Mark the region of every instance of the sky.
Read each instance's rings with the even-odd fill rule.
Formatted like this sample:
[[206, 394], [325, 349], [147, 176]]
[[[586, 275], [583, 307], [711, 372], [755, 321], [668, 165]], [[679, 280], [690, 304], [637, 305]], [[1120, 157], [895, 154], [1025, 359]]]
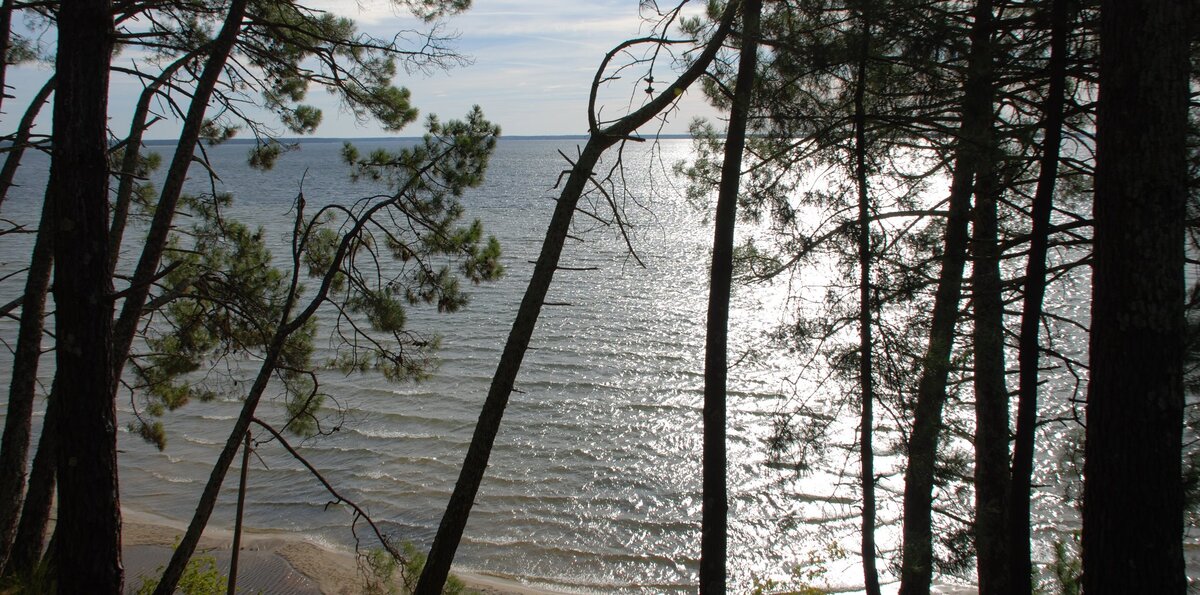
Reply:
[[[500, 125], [505, 136], [587, 134], [587, 102], [591, 81], [603, 56], [618, 43], [650, 32], [637, 0], [474, 0], [472, 9], [444, 20], [443, 31], [458, 36], [451, 46], [472, 62], [446, 71], [401, 73], [396, 82], [410, 89], [414, 103], [423, 114], [436, 114], [443, 120], [461, 117], [474, 105], [480, 105], [488, 119]], [[428, 25], [399, 11], [389, 0], [309, 0], [303, 4], [355, 19], [361, 31], [389, 39], [398, 31], [427, 29]], [[359, 122], [342, 108], [335, 97], [321, 89], [311, 89], [305, 102], [322, 108], [324, 118], [314, 137], [369, 137], [393, 135], [372, 124]], [[0, 132], [11, 132], [29, 100], [51, 72], [52, 65], [10, 67], [8, 82], [13, 99], [5, 99]], [[113, 77], [110, 95], [111, 127], [124, 131], [142, 84], [124, 77]], [[665, 133], [686, 133], [690, 122], [696, 115], [716, 120], [721, 115], [708, 106], [697, 89], [682, 96], [679, 108], [660, 129]], [[639, 75], [627, 76], [609, 90], [603, 114], [611, 115], [639, 105], [647, 96]], [[152, 127], [146, 138], [173, 138], [180, 125], [166, 120]], [[405, 136], [422, 134], [420, 119], [397, 134]], [[134, 66], [137, 56], [120, 55], [113, 59], [115, 65]], [[660, 67], [654, 73], [659, 81], [674, 78], [675, 71]], [[694, 0], [684, 9], [689, 15], [701, 12], [704, 3]], [[37, 129], [49, 133], [49, 109], [45, 109]], [[657, 125], [650, 125], [645, 133], [658, 131]], [[665, 0], [663, 7], [675, 5]]]

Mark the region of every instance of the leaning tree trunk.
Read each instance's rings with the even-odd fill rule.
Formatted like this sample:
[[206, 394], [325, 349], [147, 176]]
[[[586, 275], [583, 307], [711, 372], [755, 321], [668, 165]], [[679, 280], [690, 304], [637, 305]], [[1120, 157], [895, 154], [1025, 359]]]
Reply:
[[19, 518], [25, 486], [31, 430], [43, 331], [45, 303], [50, 283], [53, 259], [54, 214], [52, 193], [47, 192], [44, 201], [41, 220], [36, 236], [24, 292], [16, 348], [14, 352], [12, 374], [3, 436], [0, 442], [0, 568], [7, 562]]
[[110, 237], [109, 241], [110, 257], [108, 268], [110, 276], [115, 271], [120, 257], [120, 248], [122, 243], [136, 184], [136, 172], [140, 161], [143, 136], [149, 125], [147, 124], [153, 99], [157, 97], [160, 88], [173, 77], [176, 72], [203, 50], [210, 49], [211, 43], [205, 45], [180, 57], [169, 65], [142, 91], [131, 118], [130, 131], [125, 141], [121, 165], [117, 174], [119, 178], [117, 191], [113, 203], [113, 211], [110, 224]]
[[1043, 105], [1043, 141], [1039, 175], [1031, 210], [1032, 223], [1030, 245], [1025, 275], [1024, 298], [1018, 343], [1019, 387], [1006, 532], [1010, 578], [1008, 584], [1014, 593], [1028, 595], [1032, 592], [1031, 576], [1033, 572], [1030, 529], [1032, 476], [1033, 472], [1038, 401], [1039, 331], [1046, 284], [1046, 267], [1050, 222], [1062, 134], [1067, 55], [1066, 39], [1069, 32], [1068, 0], [1051, 0], [1051, 46], [1048, 90]]
[[1184, 501], [1181, 474], [1181, 449], [1184, 401], [1182, 372], [1185, 337], [1184, 229], [1188, 194], [1187, 143], [1189, 84], [1189, 30], [1195, 22], [1195, 3], [1188, 0], [1107, 0], [1101, 4], [1099, 93], [1095, 183], [1093, 284], [1082, 525], [1083, 587], [1088, 595], [1127, 593], [1184, 594], [1187, 589], [1183, 551]]
[[[304, 309], [292, 316], [300, 296], [300, 253], [294, 249], [291, 285], [279, 316], [274, 334], [264, 351], [259, 370], [243, 402], [243, 406], [217, 459], [202, 491], [192, 518], [184, 535], [177, 546], [154, 591], [154, 595], [170, 595], [174, 593], [215, 507], [221, 486], [232, 462], [248, 432], [262, 397], [278, 368], [289, 338], [302, 330], [328, 298], [336, 279], [342, 274], [344, 264], [352, 251], [355, 238], [361, 238], [364, 229], [381, 210], [399, 200], [400, 194], [391, 200], [379, 202], [360, 213], [351, 229], [342, 237], [318, 288]], [[296, 211], [296, 234], [303, 228], [303, 196]], [[438, 161], [434, 161], [413, 176], [426, 175]], [[385, 542], [384, 546], [393, 557], [399, 558], [399, 554]]]
[[54, 89], [56, 79], [52, 75], [35, 96], [28, 107], [19, 124], [3, 166], [0, 170], [0, 206], [4, 202], [12, 186], [15, 175], [25, 151], [28, 146], [34, 124], [39, 113]]
[[705, 355], [703, 421], [702, 524], [699, 590], [701, 594], [722, 594], [726, 592], [727, 527], [728, 521], [727, 481], [726, 410], [728, 359], [727, 354], [729, 309], [731, 298], [736, 209], [741, 177], [741, 167], [756, 74], [761, 0], [747, 0], [743, 6], [740, 57], [728, 125], [715, 215]]
[[48, 188], [55, 214], [54, 260], [58, 263], [54, 289], [58, 394], [62, 414], [59, 420], [58, 481], [59, 489], [57, 558], [71, 567], [58, 575], [58, 593], [121, 593], [123, 585], [120, 544], [121, 519], [117, 481], [116, 416], [110, 361], [112, 306], [111, 283], [106, 271], [108, 198], [107, 135], [107, 104], [109, 65], [113, 44], [113, 20], [109, 0], [80, 0], [61, 4], [58, 14], [57, 90], [53, 110], [53, 145]]
[[33, 460], [27, 489], [11, 553], [1, 576], [14, 575], [20, 577], [30, 576], [41, 559], [52, 508], [56, 481], [59, 408], [57, 404], [57, 382], [51, 388], [43, 423], [42, 431]]
[[[737, 3], [731, 3], [722, 18], [719, 28], [692, 65], [660, 94], [641, 108], [601, 130], [596, 123], [594, 114], [589, 113], [591, 134], [588, 141], [574, 164], [555, 207], [540, 253], [491, 384], [456, 484], [441, 521], [415, 591], [416, 595], [440, 595], [488, 463], [492, 447], [524, 356], [559, 261], [578, 201], [602, 153], [666, 109], [683, 91], [702, 75], [717, 53], [730, 30]], [[627, 46], [629, 42], [608, 53], [604, 65]], [[598, 83], [594, 81], [592, 92], [594, 100]], [[597, 81], [603, 72], [603, 64], [597, 75]]]
[[932, 497], [937, 451], [959, 305], [968, 238], [967, 228], [974, 177], [979, 162], [988, 146], [992, 120], [991, 39], [992, 29], [992, 0], [979, 0], [975, 8], [970, 38], [971, 46], [964, 89], [963, 106], [950, 193], [941, 270], [934, 299], [929, 340], [918, 385], [913, 426], [909, 440], [903, 504], [901, 578], [900, 594], [905, 595], [923, 595], [929, 592], [932, 579], [933, 552], [932, 533]]
[[121, 311], [114, 328], [113, 358], [110, 382], [114, 387], [118, 384], [135, 335], [142, 312], [160, 263], [189, 167], [192, 161], [210, 99], [219, 77], [238, 37], [249, 0], [233, 0], [219, 34], [212, 44], [211, 52], [193, 92], [178, 143], [166, 176], [140, 258], [125, 296]]

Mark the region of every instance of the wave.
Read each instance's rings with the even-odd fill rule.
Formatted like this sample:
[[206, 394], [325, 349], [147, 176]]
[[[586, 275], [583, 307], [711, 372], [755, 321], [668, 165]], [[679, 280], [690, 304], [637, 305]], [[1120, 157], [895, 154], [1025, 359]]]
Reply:
[[198, 438], [187, 434], [183, 434], [183, 439], [186, 441], [194, 444], [210, 446], [213, 445], [219, 445], [223, 444], [223, 441], [211, 440], [202, 438]]
[[148, 473], [157, 479], [171, 483], [184, 484], [197, 483], [198, 479], [169, 475], [165, 475], [155, 471], [150, 470]]

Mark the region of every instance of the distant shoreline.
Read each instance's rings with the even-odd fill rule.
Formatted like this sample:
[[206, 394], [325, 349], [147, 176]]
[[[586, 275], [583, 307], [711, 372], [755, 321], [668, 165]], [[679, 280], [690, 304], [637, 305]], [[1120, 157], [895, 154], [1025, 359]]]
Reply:
[[[279, 138], [279, 142], [290, 143], [324, 143], [347, 142], [416, 141], [424, 137], [416, 136], [383, 136], [381, 137], [299, 137]], [[537, 141], [560, 140], [587, 140], [589, 135], [503, 135], [499, 136], [499, 141]], [[687, 134], [662, 134], [644, 137], [648, 140], [656, 139], [673, 140], [685, 140], [693, 138]], [[150, 139], [142, 141], [144, 145], [153, 146], [173, 145], [177, 143], [177, 139]], [[249, 138], [234, 138], [226, 141], [222, 144], [241, 145], [251, 145], [257, 143], [257, 139]]]

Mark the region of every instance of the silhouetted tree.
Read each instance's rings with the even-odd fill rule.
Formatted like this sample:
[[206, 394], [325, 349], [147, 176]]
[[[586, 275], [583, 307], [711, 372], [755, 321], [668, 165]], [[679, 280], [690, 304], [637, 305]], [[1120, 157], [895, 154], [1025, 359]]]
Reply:
[[1189, 43], [1196, 15], [1195, 3], [1182, 0], [1151, 2], [1109, 0], [1101, 4], [1099, 103], [1096, 127], [1097, 139], [1092, 317], [1083, 496], [1083, 588], [1089, 595], [1138, 592], [1183, 594], [1187, 591], [1183, 554], [1183, 492], [1180, 458], [1183, 419], [1184, 285], [1184, 227], [1188, 189], [1187, 148], [1189, 81]]
[[702, 76], [720, 49], [730, 31], [738, 3], [729, 3], [718, 27], [701, 52], [683, 73], [634, 112], [602, 125], [596, 107], [596, 96], [606, 68], [613, 59], [632, 46], [665, 43], [665, 37], [640, 38], [624, 42], [606, 55], [594, 78], [589, 105], [589, 139], [572, 166], [555, 208], [537, 261], [491, 383], [457, 481], [440, 523], [415, 591], [419, 595], [439, 595], [444, 585], [486, 468], [495, 439], [524, 356], [558, 265], [579, 199], [593, 179], [593, 169], [605, 150], [631, 137], [637, 129], [664, 111], [693, 83]]
[[58, 425], [58, 522], [57, 558], [70, 567], [58, 576], [58, 593], [122, 593], [123, 581], [121, 558], [121, 519], [117, 478], [116, 415], [111, 370], [112, 286], [107, 272], [108, 226], [107, 103], [110, 55], [113, 47], [113, 23], [108, 0], [83, 0], [61, 4], [58, 15], [57, 91], [53, 111], [53, 137], [48, 192], [54, 214], [54, 257], [58, 264], [54, 288], [58, 384], [61, 416]]

